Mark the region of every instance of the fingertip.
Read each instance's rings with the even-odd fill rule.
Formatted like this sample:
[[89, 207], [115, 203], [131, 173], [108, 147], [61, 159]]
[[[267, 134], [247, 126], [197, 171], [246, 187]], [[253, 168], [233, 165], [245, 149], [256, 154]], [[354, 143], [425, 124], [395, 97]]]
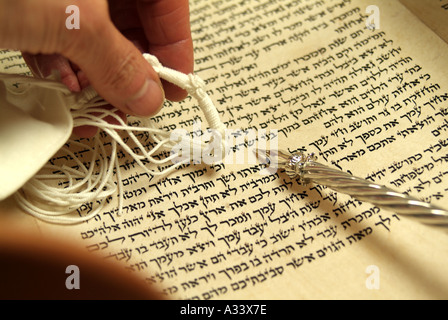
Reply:
[[58, 54], [30, 54], [25, 52], [21, 54], [34, 76], [41, 78], [45, 78], [51, 75], [56, 71], [59, 77], [61, 82], [66, 85], [69, 90], [73, 92], [79, 92], [82, 88], [78, 80], [78, 78], [71, 66], [70, 61], [66, 58]]

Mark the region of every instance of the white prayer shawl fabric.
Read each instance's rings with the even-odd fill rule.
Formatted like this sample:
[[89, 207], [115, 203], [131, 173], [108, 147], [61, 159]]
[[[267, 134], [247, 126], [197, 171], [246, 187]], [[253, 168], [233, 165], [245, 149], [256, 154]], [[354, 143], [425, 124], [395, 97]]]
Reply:
[[[183, 161], [171, 162], [180, 156], [175, 154], [161, 160], [154, 157], [161, 148], [172, 148], [176, 145], [170, 137], [170, 132], [156, 128], [148, 119], [142, 119], [143, 126], [129, 126], [115, 113], [116, 109], [110, 110], [102, 107], [108, 104], [90, 86], [79, 93], [72, 93], [58, 80], [56, 75], [46, 79], [41, 79], [0, 73], [0, 200], [13, 195], [21, 208], [27, 212], [45, 221], [56, 223], [77, 223], [88, 220], [100, 213], [105, 203], [104, 199], [119, 191], [119, 215], [123, 205], [122, 187], [117, 152], [118, 144], [131, 155], [142, 168], [152, 175], [164, 175], [192, 159], [188, 154]], [[194, 74], [187, 75], [162, 66], [155, 56], [144, 54], [145, 59], [151, 64], [160, 77], [188, 91], [191, 96], [195, 98], [204, 114], [209, 126], [218, 136], [211, 139], [219, 139], [222, 153], [226, 152], [224, 134], [225, 128], [213, 103], [205, 91], [204, 82]], [[65, 146], [71, 135], [73, 127], [82, 125], [95, 126], [106, 132], [111, 138], [111, 150], [107, 151], [99, 134], [94, 137], [94, 148], [70, 139], [71, 146], [77, 144], [90, 151], [92, 156], [88, 165], [83, 164], [71, 150]], [[63, 151], [77, 163], [75, 167], [57, 166], [48, 162], [59, 149]], [[149, 151], [139, 142], [133, 132], [146, 131], [157, 145]], [[100, 204], [87, 215], [82, 217], [70, 215], [83, 204], [90, 201], [94, 201]], [[150, 170], [143, 163], [148, 162], [158, 164], [172, 163], [162, 172]], [[117, 131], [125, 131], [138, 148], [137, 153], [127, 145]], [[107, 116], [114, 117], [119, 124], [112, 124], [104, 120]], [[20, 83], [19, 91], [9, 89], [12, 83]], [[62, 180], [66, 182], [63, 186], [55, 184], [54, 180]], [[205, 147], [202, 143], [198, 148]]]
[[[69, 90], [61, 83], [40, 80], [12, 75], [2, 75], [0, 85], [0, 172], [1, 181], [0, 186], [0, 199], [4, 199], [12, 194], [28, 181], [49, 159], [53, 154], [57, 152], [68, 139], [71, 133], [73, 122], [64, 94], [69, 94]], [[6, 83], [11, 81], [23, 83], [19, 92], [12, 91]]]

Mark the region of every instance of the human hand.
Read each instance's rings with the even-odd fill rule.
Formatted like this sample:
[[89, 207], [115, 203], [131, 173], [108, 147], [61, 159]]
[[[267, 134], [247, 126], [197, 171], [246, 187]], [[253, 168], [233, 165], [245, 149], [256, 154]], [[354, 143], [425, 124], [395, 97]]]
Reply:
[[[54, 70], [59, 71], [63, 83], [72, 91], [76, 92], [91, 84], [104, 99], [124, 113], [141, 116], [151, 116], [159, 110], [165, 98], [175, 101], [182, 100], [187, 94], [184, 90], [167, 83], [162, 83], [157, 74], [142, 56], [141, 52], [148, 52], [156, 56], [164, 66], [186, 73], [193, 73], [193, 48], [190, 30], [188, 0], [95, 0], [77, 0], [76, 4], [80, 12], [80, 29], [66, 29], [65, 22], [68, 16], [65, 12], [66, 7], [74, 3], [67, 0], [42, 0], [38, 1], [26, 0], [0, 0], [0, 47], [22, 50], [25, 59], [35, 74], [46, 77]], [[89, 136], [93, 134], [92, 128], [83, 127], [74, 132], [80, 136]]]

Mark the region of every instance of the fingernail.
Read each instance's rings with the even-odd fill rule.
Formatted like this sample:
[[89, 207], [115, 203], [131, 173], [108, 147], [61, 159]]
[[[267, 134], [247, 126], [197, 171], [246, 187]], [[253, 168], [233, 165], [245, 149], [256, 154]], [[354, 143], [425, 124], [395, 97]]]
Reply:
[[158, 83], [151, 79], [147, 79], [142, 87], [126, 104], [129, 109], [137, 116], [149, 116], [153, 115], [159, 111], [163, 104], [164, 100], [164, 93], [162, 87]]

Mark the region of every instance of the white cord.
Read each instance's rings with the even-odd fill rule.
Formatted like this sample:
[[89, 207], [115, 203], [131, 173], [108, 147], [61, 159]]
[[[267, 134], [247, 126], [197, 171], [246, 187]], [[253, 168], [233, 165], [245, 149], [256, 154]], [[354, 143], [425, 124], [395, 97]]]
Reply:
[[[60, 166], [49, 163], [36, 175], [23, 186], [22, 190], [15, 193], [15, 198], [20, 207], [27, 212], [38, 218], [51, 223], [68, 224], [80, 223], [93, 218], [101, 212], [105, 205], [107, 199], [118, 193], [118, 215], [122, 215], [124, 199], [123, 187], [117, 150], [119, 146], [147, 173], [153, 176], [159, 176], [166, 175], [183, 165], [190, 162], [191, 156], [179, 162], [172, 162], [179, 155], [173, 154], [162, 159], [154, 158], [159, 150], [173, 147], [174, 143], [170, 138], [170, 132], [154, 127], [150, 121], [140, 120], [144, 124], [138, 127], [127, 125], [116, 113], [116, 109], [109, 110], [101, 107], [107, 104], [90, 86], [82, 92], [78, 99], [71, 107], [74, 127], [87, 125], [97, 127], [111, 137], [110, 150], [106, 150], [102, 136], [99, 131], [93, 139], [93, 147], [75, 140], [69, 140], [68, 145], [82, 148], [92, 154], [88, 165], [83, 164], [75, 153], [65, 146], [60, 150], [77, 163], [74, 167]], [[217, 109], [206, 92], [204, 82], [195, 74], [186, 74], [162, 66], [156, 57], [149, 54], [144, 54], [144, 58], [149, 62], [161, 78], [178, 86], [185, 90], [198, 101], [199, 106], [204, 113], [208, 126], [220, 134], [222, 150], [226, 150], [225, 145], [225, 125], [221, 122]], [[156, 145], [149, 152], [136, 137], [135, 132], [146, 132]], [[160, 165], [170, 164], [161, 171], [151, 170], [144, 162]], [[124, 132], [137, 148], [132, 149], [122, 138]], [[91, 210], [85, 215], [75, 213], [84, 206]], [[112, 124], [106, 121], [105, 117], [113, 117], [118, 124]]]

